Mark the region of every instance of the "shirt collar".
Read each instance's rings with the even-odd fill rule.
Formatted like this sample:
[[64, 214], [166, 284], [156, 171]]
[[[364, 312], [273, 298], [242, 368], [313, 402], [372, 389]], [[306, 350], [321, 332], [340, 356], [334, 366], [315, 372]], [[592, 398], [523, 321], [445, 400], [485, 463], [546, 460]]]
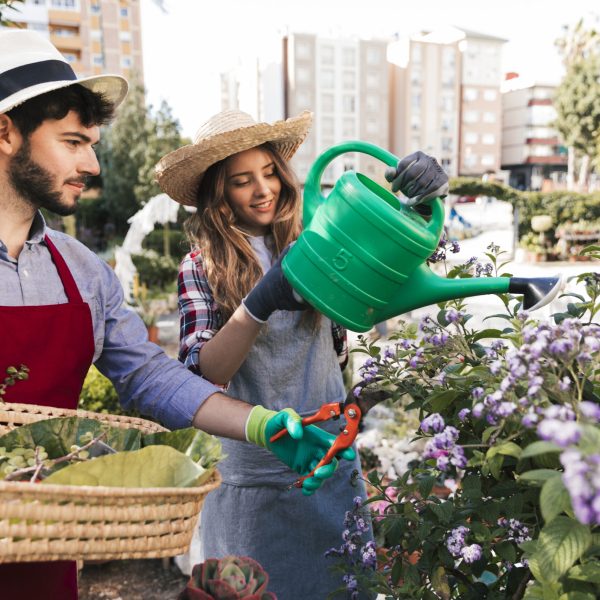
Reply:
[[46, 234], [47, 225], [43, 216], [41, 212], [37, 211], [31, 226], [30, 231], [29, 238], [26, 243], [31, 244], [35, 244], [39, 243], [43, 241]]

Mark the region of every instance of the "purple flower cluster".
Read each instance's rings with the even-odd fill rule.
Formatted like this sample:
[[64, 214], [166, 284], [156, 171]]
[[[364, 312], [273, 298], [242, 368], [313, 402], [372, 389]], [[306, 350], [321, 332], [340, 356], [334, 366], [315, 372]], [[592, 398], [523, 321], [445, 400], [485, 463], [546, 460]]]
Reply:
[[491, 276], [493, 272], [493, 266], [491, 263], [487, 263], [483, 264], [478, 262], [475, 266], [475, 273], [476, 277]]
[[466, 538], [469, 532], [468, 528], [464, 526], [460, 526], [451, 530], [451, 531], [446, 540], [446, 547], [453, 557], [457, 558], [462, 557], [466, 563], [472, 563], [480, 559], [482, 555], [482, 549], [480, 545], [476, 544], [466, 545]]
[[446, 260], [446, 253], [448, 250], [452, 253], [457, 253], [460, 251], [460, 247], [457, 241], [450, 241], [445, 238], [441, 238], [438, 244], [437, 248], [432, 255], [428, 258], [428, 262], [434, 263], [439, 262]]
[[[363, 534], [369, 532], [371, 528], [369, 519], [364, 517], [363, 499], [358, 495], [354, 500], [354, 510], [346, 512], [344, 520], [344, 529], [342, 533], [343, 544], [338, 548], [331, 548], [324, 553], [325, 557], [343, 557], [350, 567], [356, 567], [373, 570], [376, 566], [377, 558], [375, 542], [371, 540], [364, 543]], [[356, 577], [351, 574], [345, 574], [343, 579], [350, 598], [358, 599], [358, 583]]]
[[552, 442], [561, 447], [566, 447], [575, 444], [579, 441], [582, 432], [581, 427], [575, 420], [576, 416], [573, 410], [567, 406], [552, 405], [542, 411], [543, 418], [537, 426], [537, 434], [543, 440]]
[[528, 527], [518, 520], [513, 518], [507, 519], [503, 517], [498, 520], [498, 525], [506, 529], [507, 530], [506, 539], [510, 541], [514, 541], [518, 544], [531, 540], [530, 532]]
[[446, 426], [442, 417], [437, 413], [433, 413], [424, 419], [421, 423], [421, 428], [426, 434], [432, 431], [436, 434], [426, 443], [423, 454], [424, 459], [432, 458], [436, 459], [436, 465], [439, 470], [444, 471], [448, 471], [452, 466], [458, 469], [465, 469], [467, 462], [463, 448], [456, 443], [459, 436], [458, 430], [452, 426]]
[[600, 524], [600, 454], [592, 454], [584, 457], [577, 449], [570, 448], [561, 453], [560, 460], [564, 468], [564, 472], [562, 476], [563, 482], [569, 493], [576, 518], [582, 523], [596, 525]]

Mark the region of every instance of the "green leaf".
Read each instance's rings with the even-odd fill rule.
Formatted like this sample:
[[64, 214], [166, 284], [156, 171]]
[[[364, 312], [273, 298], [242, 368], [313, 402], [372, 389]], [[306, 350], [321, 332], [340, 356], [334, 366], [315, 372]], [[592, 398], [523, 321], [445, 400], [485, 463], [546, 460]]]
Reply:
[[448, 578], [445, 569], [439, 565], [434, 571], [431, 578], [431, 584], [435, 591], [440, 594], [442, 598], [450, 598], [451, 591], [448, 582]]
[[481, 488], [481, 478], [477, 475], [468, 475], [463, 479], [461, 487], [462, 494], [465, 498], [472, 499], [477, 499], [481, 498], [482, 491]]
[[142, 436], [142, 447], [154, 445], [168, 445], [188, 456], [195, 462], [199, 462], [205, 469], [212, 469], [223, 458], [221, 441], [216, 437], [192, 427], [174, 431], [154, 433]]
[[195, 486], [204, 473], [205, 469], [180, 452], [168, 446], [150, 446], [139, 450], [128, 452], [121, 452], [96, 458], [88, 461], [72, 464], [44, 479], [41, 483], [54, 484], [100, 486], [133, 488], [144, 487], [190, 487]]
[[559, 446], [551, 442], [545, 441], [537, 441], [530, 444], [523, 449], [520, 458], [522, 460], [530, 457], [548, 453], [553, 452], [560, 452], [563, 450]]
[[592, 583], [600, 584], [600, 564], [597, 562], [589, 562], [583, 565], [576, 565], [569, 570], [568, 575], [569, 578]]
[[549, 469], [535, 469], [526, 472], [520, 475], [516, 475], [517, 478], [528, 482], [536, 483], [540, 484], [551, 478], [560, 477], [561, 473], [555, 470]]
[[489, 459], [498, 454], [510, 456], [514, 457], [518, 459], [522, 452], [522, 448], [513, 442], [500, 442], [499, 444], [490, 447], [485, 457]]
[[436, 479], [434, 476], [427, 476], [419, 479], [418, 487], [421, 497], [425, 499], [429, 497]]
[[586, 424], [582, 426], [582, 433], [578, 445], [579, 449], [585, 454], [597, 452], [600, 447], [600, 431], [593, 425]]
[[559, 516], [544, 526], [540, 532], [535, 553], [530, 557], [529, 562], [532, 572], [537, 580], [543, 583], [550, 583], [557, 582], [573, 565], [583, 554], [591, 543], [592, 539], [589, 528], [570, 518]]
[[139, 449], [141, 444], [141, 432], [137, 429], [125, 429], [109, 426], [99, 421], [93, 419], [74, 417], [61, 417], [42, 420], [34, 423], [23, 425], [0, 437], [0, 446], [9, 449], [16, 447], [34, 448], [38, 446], [43, 446], [51, 459], [62, 457], [68, 454], [72, 445], [82, 446], [81, 436], [90, 431], [95, 437], [106, 431], [106, 436], [101, 440], [106, 444], [118, 452], [118, 451]]
[[543, 518], [547, 524], [549, 522], [563, 512], [568, 510], [571, 506], [569, 493], [565, 487], [561, 477], [552, 477], [545, 482], [541, 490], [540, 497], [540, 506]]
[[483, 321], [494, 318], [502, 318], [507, 320], [510, 321], [512, 320], [511, 316], [503, 313], [499, 313], [501, 314], [495, 314], [487, 316], [483, 319]]
[[437, 517], [441, 523], [448, 523], [452, 516], [454, 509], [453, 502], [443, 502], [439, 504], [435, 503], [432, 503], [428, 506], [431, 510]]
[[451, 404], [460, 394], [458, 390], [449, 389], [436, 392], [432, 394], [428, 397], [426, 402], [430, 407], [433, 412], [441, 412]]
[[476, 333], [472, 338], [473, 343], [482, 339], [495, 338], [499, 338], [503, 336], [501, 330], [491, 328], [489, 329], [482, 330]]
[[488, 459], [486, 457], [486, 464], [488, 465], [490, 472], [495, 479], [499, 480], [501, 475], [501, 470], [503, 465], [504, 459], [502, 455], [497, 454]]
[[498, 556], [504, 560], [512, 564], [516, 562], [516, 551], [514, 546], [511, 542], [503, 541], [493, 546], [493, 549]]

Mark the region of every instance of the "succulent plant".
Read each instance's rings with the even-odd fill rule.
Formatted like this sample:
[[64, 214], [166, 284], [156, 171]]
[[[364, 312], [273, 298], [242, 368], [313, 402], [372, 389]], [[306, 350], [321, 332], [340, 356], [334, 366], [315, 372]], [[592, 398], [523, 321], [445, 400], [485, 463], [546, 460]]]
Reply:
[[191, 577], [185, 589], [180, 595], [178, 600], [235, 600], [239, 599], [252, 600], [277, 600], [274, 594], [266, 591], [268, 576], [260, 564], [249, 557], [228, 556], [221, 559], [209, 559], [193, 567]]

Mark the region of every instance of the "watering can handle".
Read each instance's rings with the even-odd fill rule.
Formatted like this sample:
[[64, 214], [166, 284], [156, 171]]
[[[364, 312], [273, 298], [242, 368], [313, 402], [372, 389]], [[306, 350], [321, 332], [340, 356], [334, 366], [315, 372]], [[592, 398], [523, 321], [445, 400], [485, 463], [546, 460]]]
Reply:
[[[373, 144], [364, 141], [354, 140], [335, 145], [322, 153], [313, 164], [306, 178], [304, 193], [303, 221], [305, 228], [310, 223], [320, 204], [326, 200], [321, 191], [321, 178], [329, 163], [342, 154], [353, 152], [361, 152], [373, 156], [389, 166], [396, 167], [400, 159], [393, 154]], [[439, 237], [439, 224], [444, 224], [444, 206], [441, 199], [436, 198], [428, 202], [432, 209], [432, 217], [426, 227]]]

